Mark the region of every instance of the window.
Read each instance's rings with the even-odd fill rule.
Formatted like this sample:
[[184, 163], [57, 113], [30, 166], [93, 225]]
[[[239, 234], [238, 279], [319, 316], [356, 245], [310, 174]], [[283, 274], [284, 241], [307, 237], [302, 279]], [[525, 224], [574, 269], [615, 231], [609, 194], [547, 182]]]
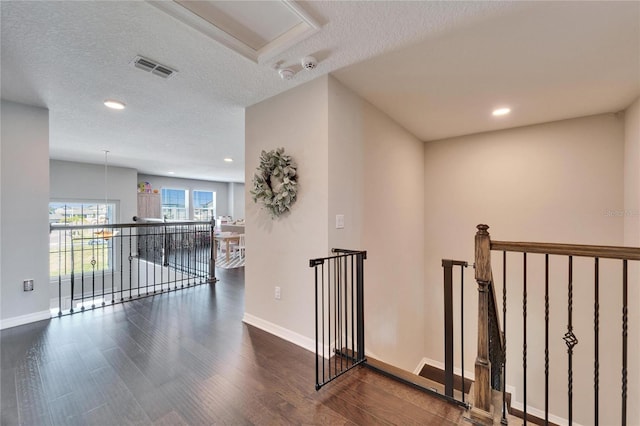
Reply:
[[181, 189], [168, 189], [164, 188], [161, 190], [162, 208], [162, 213], [163, 217], [169, 220], [187, 220], [188, 218], [187, 190]]
[[[115, 222], [116, 205], [111, 203], [81, 202], [50, 202], [49, 207], [49, 223], [55, 225], [50, 235], [50, 277], [69, 276], [72, 270], [76, 273], [110, 270], [113, 264], [111, 251], [114, 240], [96, 234], [102, 230], [99, 225], [112, 224]], [[78, 225], [96, 225], [96, 228], [80, 229], [65, 229], [66, 226], [75, 226]]]
[[216, 193], [209, 191], [201, 191], [193, 190], [194, 220], [199, 221], [209, 221], [215, 218], [216, 198]]

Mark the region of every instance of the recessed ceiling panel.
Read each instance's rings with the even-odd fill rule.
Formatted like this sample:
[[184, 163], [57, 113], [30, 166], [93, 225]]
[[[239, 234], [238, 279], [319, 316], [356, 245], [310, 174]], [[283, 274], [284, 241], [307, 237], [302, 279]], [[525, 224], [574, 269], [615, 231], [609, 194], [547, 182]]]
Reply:
[[175, 0], [179, 4], [257, 51], [294, 27], [303, 20], [282, 2], [252, 1], [211, 1]]
[[177, 19], [211, 37], [227, 47], [256, 62], [263, 62], [306, 38], [318, 30], [318, 24], [294, 1], [239, 1], [175, 0], [173, 1], [151, 1], [150, 3]]

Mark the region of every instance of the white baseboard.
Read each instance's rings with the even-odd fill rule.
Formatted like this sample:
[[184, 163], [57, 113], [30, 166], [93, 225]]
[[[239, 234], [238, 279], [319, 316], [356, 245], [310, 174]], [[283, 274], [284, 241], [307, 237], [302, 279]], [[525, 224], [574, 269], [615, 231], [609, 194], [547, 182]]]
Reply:
[[[247, 313], [245, 313], [243, 319], [244, 323], [248, 324], [281, 338], [314, 353], [316, 352], [316, 345], [315, 340], [260, 318]], [[333, 349], [334, 348], [328, 346], [324, 348], [324, 354], [331, 354]]]
[[[245, 313], [242, 321], [247, 324], [253, 326], [283, 339], [314, 353], [316, 352], [316, 347], [315, 340], [302, 335], [280, 326], [250, 314]], [[329, 359], [335, 352], [335, 342], [332, 342], [318, 348], [322, 351], [322, 355], [325, 359]], [[377, 356], [369, 351], [365, 351], [367, 355], [380, 360]]]
[[[517, 392], [515, 387], [508, 385], [506, 387], [506, 391], [511, 394], [511, 407], [523, 412], [524, 404], [517, 399]], [[545, 411], [529, 406], [527, 406], [527, 413], [537, 417], [541, 419], [545, 419]], [[569, 424], [567, 419], [562, 418], [549, 413], [549, 421], [556, 424], [560, 426], [564, 426]], [[583, 426], [575, 421], [573, 421], [572, 425], [579, 426]]]
[[46, 310], [42, 311], [20, 316], [0, 320], [0, 330], [2, 330], [38, 321], [47, 320], [51, 318], [51, 310]]

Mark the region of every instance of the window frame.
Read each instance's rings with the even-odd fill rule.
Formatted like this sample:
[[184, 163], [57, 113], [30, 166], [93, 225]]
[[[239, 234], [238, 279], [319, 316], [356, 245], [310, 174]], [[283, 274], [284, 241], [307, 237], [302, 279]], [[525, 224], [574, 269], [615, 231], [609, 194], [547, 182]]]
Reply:
[[[162, 187], [160, 191], [161, 205], [161, 214], [164, 219], [171, 220], [189, 220], [190, 214], [190, 210], [189, 197], [190, 189], [184, 188]], [[185, 207], [165, 207], [164, 196], [164, 191], [182, 191], [184, 194], [184, 199]], [[169, 217], [165, 213], [165, 209], [175, 209], [176, 214], [180, 210], [184, 210], [184, 217]]]
[[[90, 245], [85, 247], [85, 240], [91, 241], [100, 239], [87, 234], [85, 230], [76, 230], [69, 236], [65, 235], [63, 245], [58, 246], [56, 250], [52, 250], [56, 233], [50, 232], [49, 243], [49, 276], [50, 282], [56, 282], [59, 278], [67, 282], [71, 277], [71, 273], [66, 273], [71, 257], [67, 262], [66, 253], [71, 251], [69, 247], [73, 247], [73, 252], [80, 255], [82, 270], [87, 269], [84, 260], [84, 254], [88, 251], [96, 252], [102, 249], [102, 255], [98, 257], [103, 263], [94, 271], [110, 275], [117, 267], [116, 262], [117, 256], [114, 256], [112, 248], [113, 240], [109, 240], [99, 245], [89, 243]], [[120, 207], [118, 200], [101, 200], [79, 199], [67, 199], [58, 198], [49, 200], [49, 223], [53, 226], [51, 209], [57, 210], [56, 204], [69, 205], [80, 205], [80, 213], [81, 219], [79, 225], [92, 225], [99, 227], [103, 224], [112, 224], [117, 222]], [[63, 267], [65, 271], [64, 275], [52, 268], [52, 256], [57, 259], [60, 255], [65, 256], [64, 266], [60, 265], [59, 258], [57, 267]], [[95, 206], [95, 223], [87, 220], [84, 211], [85, 207]], [[60, 224], [53, 228], [64, 230], [67, 224], [71, 226], [79, 224], [63, 220], [63, 222], [54, 222]], [[100, 214], [101, 206], [107, 206], [106, 221], [100, 223]], [[79, 245], [74, 245], [73, 240], [80, 240]], [[65, 212], [63, 218], [72, 217]], [[58, 244], [62, 244], [58, 233]], [[106, 260], [104, 254], [108, 255]]]
[[[215, 220], [216, 216], [217, 206], [217, 192], [213, 190], [207, 189], [193, 189], [192, 192], [193, 209], [192, 210], [193, 216], [193, 220], [202, 221], [208, 221]], [[212, 194], [212, 198], [213, 208], [201, 208], [196, 206], [196, 202], [195, 198], [197, 192], [204, 193], [208, 193]], [[196, 210], [202, 210], [209, 211], [208, 218], [204, 220], [200, 218], [196, 219]]]

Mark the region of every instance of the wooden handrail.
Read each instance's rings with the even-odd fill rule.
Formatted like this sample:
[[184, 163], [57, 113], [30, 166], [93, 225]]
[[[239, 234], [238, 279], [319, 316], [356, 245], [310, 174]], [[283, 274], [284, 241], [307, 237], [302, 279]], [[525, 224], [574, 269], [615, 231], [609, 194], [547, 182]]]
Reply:
[[498, 241], [490, 240], [490, 249], [498, 251], [535, 253], [555, 255], [563, 255], [583, 257], [591, 257], [627, 260], [640, 260], [640, 248], [615, 246], [580, 245], [576, 244], [543, 243], [531, 242], [512, 242]]
[[[523, 356], [526, 364], [526, 253], [576, 257], [587, 257], [596, 259], [596, 301], [595, 314], [596, 340], [598, 327], [598, 305], [597, 286], [598, 278], [597, 259], [614, 259], [623, 261], [623, 294], [626, 294], [627, 282], [627, 261], [640, 261], [640, 248], [632, 247], [530, 242], [511, 242], [491, 240], [487, 225], [482, 224], [477, 226], [477, 232], [475, 236], [475, 255], [476, 279], [478, 286], [478, 341], [475, 367], [474, 402], [471, 415], [483, 424], [493, 424], [493, 415], [494, 409], [490, 401], [491, 390], [490, 375], [500, 366], [495, 357], [490, 359], [489, 343], [492, 337], [499, 346], [504, 347], [505, 341], [500, 331], [500, 325], [493, 327], [489, 324], [490, 320], [499, 318], [496, 297], [491, 270], [491, 251], [514, 252], [525, 253], [523, 302], [524, 332]], [[569, 357], [569, 424], [572, 418], [572, 350], [577, 342], [571, 326], [572, 292], [571, 261], [569, 259], [569, 311], [568, 330], [564, 339], [567, 344]], [[626, 414], [626, 364], [627, 297], [623, 301], [623, 392], [623, 419]], [[524, 375], [524, 405], [526, 418], [526, 369]], [[545, 320], [548, 328], [548, 293], [545, 293], [547, 298]], [[503, 420], [505, 420], [505, 395], [503, 386]], [[490, 336], [490, 331], [497, 329], [499, 336]], [[597, 400], [597, 369], [596, 365], [595, 395]], [[548, 401], [545, 401], [545, 413], [548, 414]], [[594, 362], [598, 363], [597, 348]], [[544, 396], [548, 399], [548, 388]], [[544, 350], [548, 351], [548, 341]], [[548, 275], [548, 258], [546, 264]], [[501, 379], [504, 385], [504, 375]], [[504, 374], [504, 370], [499, 373]]]

